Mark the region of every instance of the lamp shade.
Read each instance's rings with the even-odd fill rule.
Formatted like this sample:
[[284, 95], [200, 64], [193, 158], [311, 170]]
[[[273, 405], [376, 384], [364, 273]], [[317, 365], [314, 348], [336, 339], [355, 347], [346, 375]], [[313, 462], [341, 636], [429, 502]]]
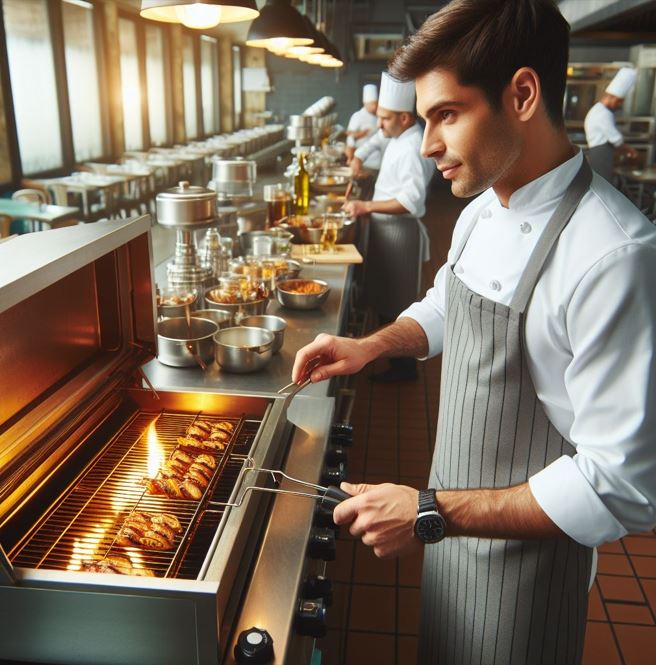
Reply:
[[255, 47], [284, 49], [294, 46], [310, 46], [313, 42], [313, 37], [301, 14], [291, 6], [289, 0], [272, 0], [262, 8], [259, 16], [251, 24], [246, 41], [246, 45]]
[[255, 0], [204, 0], [200, 3], [193, 0], [141, 0], [141, 8], [140, 15], [147, 19], [172, 23], [183, 23], [189, 27], [200, 29], [205, 29], [221, 23], [228, 23], [255, 19], [259, 14]]

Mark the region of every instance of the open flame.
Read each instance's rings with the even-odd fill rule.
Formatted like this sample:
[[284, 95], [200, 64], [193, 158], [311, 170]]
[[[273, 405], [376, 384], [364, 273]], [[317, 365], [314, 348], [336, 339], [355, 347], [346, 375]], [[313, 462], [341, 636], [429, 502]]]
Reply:
[[155, 426], [155, 420], [150, 425], [147, 432], [147, 449], [148, 453], [147, 474], [149, 478], [155, 478], [160, 468], [165, 460], [164, 450], [158, 438]]

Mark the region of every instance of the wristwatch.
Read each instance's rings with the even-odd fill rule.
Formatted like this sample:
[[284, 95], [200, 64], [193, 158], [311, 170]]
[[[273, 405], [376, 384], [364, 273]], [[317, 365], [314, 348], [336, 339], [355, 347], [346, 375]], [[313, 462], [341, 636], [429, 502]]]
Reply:
[[436, 490], [430, 488], [428, 489], [419, 491], [417, 517], [414, 527], [414, 532], [417, 538], [423, 543], [427, 544], [436, 543], [442, 540], [446, 534], [446, 523], [443, 517], [439, 514], [436, 497]]

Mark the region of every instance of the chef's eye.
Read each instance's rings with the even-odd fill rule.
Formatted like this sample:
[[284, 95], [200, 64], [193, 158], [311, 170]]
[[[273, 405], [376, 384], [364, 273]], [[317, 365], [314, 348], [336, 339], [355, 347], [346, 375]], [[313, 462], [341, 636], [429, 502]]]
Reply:
[[447, 122], [454, 119], [455, 115], [454, 111], [448, 110], [443, 110], [441, 111], [440, 112], [440, 120], [443, 122]]

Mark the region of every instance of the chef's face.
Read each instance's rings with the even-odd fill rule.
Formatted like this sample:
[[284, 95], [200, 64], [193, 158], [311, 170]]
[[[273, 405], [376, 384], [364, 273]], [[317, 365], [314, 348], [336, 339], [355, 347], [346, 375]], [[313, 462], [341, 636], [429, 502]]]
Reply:
[[376, 101], [371, 101], [373, 102], [368, 102], [363, 104], [364, 107], [366, 111], [367, 111], [371, 114], [376, 114], [378, 105]]
[[455, 74], [445, 68], [432, 71], [416, 79], [417, 108], [420, 115], [425, 118], [426, 124], [421, 151], [424, 157], [433, 158], [445, 179], [450, 180], [453, 194], [459, 197], [473, 196], [489, 188], [502, 178], [521, 153], [521, 143], [511, 118], [504, 105], [498, 112], [491, 107], [483, 91], [477, 87], [460, 85]]
[[386, 138], [396, 138], [402, 133], [406, 127], [404, 125], [402, 116], [405, 114], [392, 111], [378, 106], [377, 112], [378, 126], [382, 131]]

